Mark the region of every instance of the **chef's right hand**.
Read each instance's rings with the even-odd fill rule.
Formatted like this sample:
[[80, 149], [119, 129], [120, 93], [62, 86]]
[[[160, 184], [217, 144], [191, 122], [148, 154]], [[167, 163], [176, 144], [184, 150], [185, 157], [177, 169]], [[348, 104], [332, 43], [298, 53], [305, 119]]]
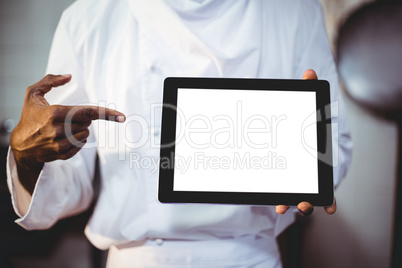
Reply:
[[101, 119], [119, 122], [125, 122], [125, 115], [115, 110], [97, 106], [72, 106], [50, 105], [43, 96], [54, 87], [58, 87], [67, 83], [71, 80], [71, 75], [47, 75], [37, 83], [27, 88], [20, 121], [11, 134], [10, 141], [10, 145], [16, 161], [19, 178], [25, 189], [32, 194], [38, 177], [44, 163], [60, 159], [68, 159], [75, 155], [82, 147], [86, 142], [89, 132], [88, 128], [93, 120]]

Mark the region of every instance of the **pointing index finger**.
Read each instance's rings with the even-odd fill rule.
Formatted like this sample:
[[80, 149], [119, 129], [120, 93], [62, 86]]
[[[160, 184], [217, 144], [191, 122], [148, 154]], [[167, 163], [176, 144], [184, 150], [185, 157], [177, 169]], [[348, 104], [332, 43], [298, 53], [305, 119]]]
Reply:
[[67, 114], [66, 115], [64, 120], [67, 120], [71, 122], [86, 122], [99, 119], [117, 122], [121, 123], [125, 121], [125, 115], [122, 113], [115, 110], [99, 106], [70, 106]]

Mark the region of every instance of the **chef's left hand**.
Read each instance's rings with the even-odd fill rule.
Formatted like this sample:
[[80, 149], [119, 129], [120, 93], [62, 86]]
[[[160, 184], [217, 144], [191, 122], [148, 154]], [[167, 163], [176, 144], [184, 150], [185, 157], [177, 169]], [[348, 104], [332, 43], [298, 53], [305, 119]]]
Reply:
[[[302, 216], [307, 216], [311, 215], [314, 209], [314, 207], [308, 202], [300, 202], [297, 207], [299, 212]], [[303, 79], [308, 80], [318, 80], [317, 75], [315, 71], [311, 69], [305, 71], [303, 75]], [[279, 214], [284, 214], [289, 208], [288, 206], [284, 205], [280, 205], [276, 206], [276, 212]], [[334, 200], [334, 202], [332, 206], [324, 208], [327, 214], [334, 214], [336, 211], [336, 200]]]

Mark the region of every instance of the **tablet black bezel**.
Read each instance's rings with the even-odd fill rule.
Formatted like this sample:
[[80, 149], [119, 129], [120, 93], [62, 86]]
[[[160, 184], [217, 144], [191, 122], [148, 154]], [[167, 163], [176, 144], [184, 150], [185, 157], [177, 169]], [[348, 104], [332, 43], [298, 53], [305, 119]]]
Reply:
[[305, 91], [316, 92], [316, 103], [317, 115], [317, 144], [318, 152], [324, 153], [326, 158], [325, 162], [317, 159], [318, 163], [318, 178], [319, 194], [293, 193], [262, 193], [218, 192], [178, 191], [173, 191], [174, 173], [174, 162], [165, 169], [160, 162], [159, 171], [159, 185], [158, 198], [161, 203], [201, 203], [224, 204], [265, 205], [286, 205], [293, 206], [298, 204], [303, 201], [307, 201], [314, 206], [329, 206], [333, 204], [334, 197], [333, 188], [333, 171], [332, 162], [332, 149], [331, 116], [326, 116], [323, 113], [324, 110], [326, 114], [331, 115], [330, 106], [330, 87], [328, 82], [324, 80], [299, 80], [277, 79], [219, 78], [189, 78], [171, 77], [165, 79], [164, 86], [161, 134], [161, 145], [172, 144], [169, 146], [161, 146], [160, 153], [160, 159], [167, 158], [175, 154], [176, 110], [171, 108], [177, 106], [177, 96], [178, 88], [198, 89], [263, 90]]

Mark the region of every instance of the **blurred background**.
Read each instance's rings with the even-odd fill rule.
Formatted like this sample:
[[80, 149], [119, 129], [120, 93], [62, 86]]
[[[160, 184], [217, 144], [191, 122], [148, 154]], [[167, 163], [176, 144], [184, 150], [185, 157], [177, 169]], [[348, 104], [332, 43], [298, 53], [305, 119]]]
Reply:
[[[283, 249], [285, 267], [366, 267], [390, 267], [392, 254], [395, 193], [397, 170], [397, 127], [395, 123], [378, 117], [361, 108], [345, 96], [352, 136], [354, 143], [353, 161], [347, 176], [336, 192], [338, 211], [334, 216], [327, 216], [322, 209], [316, 209], [312, 217], [300, 219], [297, 224], [279, 238]], [[6, 186], [5, 163], [9, 134], [19, 119], [26, 87], [43, 78], [52, 38], [61, 13], [74, 0], [0, 0], [0, 198], [0, 267], [103, 267], [105, 253], [93, 248], [81, 232], [90, 212], [62, 221], [49, 231], [27, 232], [13, 222], [17, 217], [12, 210], [8, 191]], [[361, 0], [320, 0], [325, 13], [329, 39], [334, 49], [339, 26], [350, 13], [363, 4], [373, 1]]]

